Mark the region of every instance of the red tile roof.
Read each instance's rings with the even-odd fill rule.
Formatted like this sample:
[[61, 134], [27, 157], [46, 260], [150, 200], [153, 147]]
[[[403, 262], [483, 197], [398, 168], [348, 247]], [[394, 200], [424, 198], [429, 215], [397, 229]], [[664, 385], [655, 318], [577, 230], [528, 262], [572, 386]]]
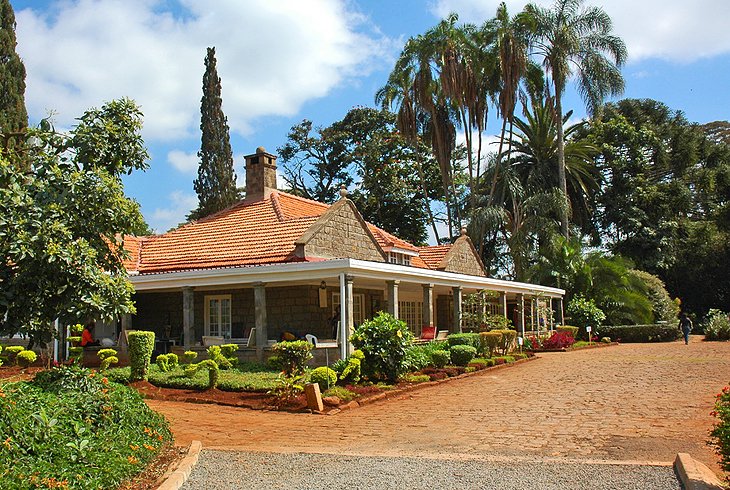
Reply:
[[428, 268], [437, 269], [445, 256], [451, 248], [451, 245], [441, 245], [437, 246], [419, 247], [418, 250], [420, 258], [427, 264]]
[[[293, 255], [296, 240], [328, 209], [328, 205], [281, 192], [275, 191], [270, 196], [255, 202], [242, 201], [220, 212], [161, 235], [146, 237], [125, 237], [125, 249], [130, 252], [130, 258], [123, 262], [128, 271], [142, 274], [213, 268], [249, 266], [306, 260], [311, 261], [322, 260], [316, 257], [302, 259]], [[367, 224], [381, 247], [396, 247], [417, 252], [423, 250], [372, 225]], [[411, 265], [428, 269], [431, 263], [420, 257], [411, 257]], [[440, 247], [424, 247], [430, 249]]]

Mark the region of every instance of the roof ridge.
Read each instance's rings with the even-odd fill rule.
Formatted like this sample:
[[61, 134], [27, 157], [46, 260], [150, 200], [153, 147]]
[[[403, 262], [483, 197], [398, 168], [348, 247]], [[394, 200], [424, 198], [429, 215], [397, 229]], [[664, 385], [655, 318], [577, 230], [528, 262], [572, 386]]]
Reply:
[[279, 201], [278, 191], [273, 191], [269, 197], [278, 220], [281, 222], [285, 221], [285, 217]]

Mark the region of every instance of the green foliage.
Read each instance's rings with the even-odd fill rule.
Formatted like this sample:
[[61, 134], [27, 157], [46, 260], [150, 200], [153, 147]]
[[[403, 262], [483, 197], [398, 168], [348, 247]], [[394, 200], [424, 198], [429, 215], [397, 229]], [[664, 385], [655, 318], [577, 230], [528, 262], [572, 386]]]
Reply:
[[481, 358], [473, 358], [469, 363], [470, 366], [488, 367], [489, 365], [489, 359]]
[[417, 371], [431, 365], [431, 351], [426, 347], [427, 343], [422, 345], [413, 345], [407, 348], [404, 362], [405, 364], [404, 371]]
[[334, 396], [339, 398], [343, 402], [348, 402], [355, 398], [356, 394], [350, 391], [343, 387], [339, 386], [334, 386], [329, 389], [322, 394], [323, 397], [327, 397]]
[[35, 352], [30, 350], [25, 350], [18, 353], [16, 357], [16, 363], [23, 368], [26, 368], [33, 364], [37, 360], [37, 356]]
[[154, 348], [155, 332], [138, 330], [128, 332], [128, 350], [131, 370], [130, 381], [147, 380], [150, 362]]
[[168, 355], [166, 354], [161, 354], [157, 356], [156, 360], [156, 364], [158, 368], [161, 372], [169, 372], [169, 371], [174, 368], [169, 364], [168, 359]]
[[351, 341], [355, 347], [361, 350], [365, 357], [363, 368], [367, 375], [374, 378], [394, 381], [405, 372], [405, 364], [406, 352], [412, 341], [412, 335], [406, 323], [393, 317], [385, 312], [380, 312], [375, 318], [366, 321], [355, 330], [351, 337]]
[[363, 351], [359, 349], [357, 349], [352, 352], [351, 357], [359, 360], [362, 361], [365, 359], [365, 355]]
[[239, 198], [236, 186], [232, 152], [227, 121], [222, 109], [221, 88], [221, 81], [217, 73], [215, 53], [215, 48], [208, 48], [205, 60], [205, 72], [203, 78], [203, 95], [201, 101], [201, 147], [198, 153], [200, 164], [198, 168], [198, 175], [194, 182], [194, 188], [198, 197], [198, 208], [190, 213], [189, 220], [199, 219], [224, 209], [235, 203]]
[[[239, 367], [218, 373], [217, 388], [223, 391], [229, 391], [238, 392], [242, 391], [265, 392], [273, 388], [276, 384], [277, 374], [259, 365], [248, 365], [243, 368]], [[161, 372], [155, 365], [150, 369], [149, 382], [155, 386], [196, 390], [206, 390], [209, 384], [210, 376], [206, 369], [202, 369], [196, 364], [187, 364], [183, 369], [179, 368], [168, 372]], [[115, 368], [105, 373], [108, 379], [126, 383], [128, 368]]]
[[214, 361], [219, 368], [223, 370], [226, 370], [231, 368], [233, 364], [230, 359], [226, 358], [222, 353], [222, 346], [214, 345], [208, 346], [207, 352], [209, 359]]
[[609, 344], [612, 342], [611, 337], [605, 336], [603, 337], [601, 337], [600, 342], [603, 343]]
[[705, 340], [730, 340], [730, 318], [728, 313], [715, 309], [711, 309], [708, 314], [705, 320], [704, 325]]
[[486, 332], [480, 332], [480, 344], [479, 353], [488, 357], [493, 357], [495, 352], [502, 344], [502, 339], [503, 335], [502, 330], [494, 330]]
[[339, 376], [340, 381], [344, 384], [345, 383], [357, 384], [360, 380], [362, 369], [362, 362], [360, 359], [353, 356], [350, 356], [347, 360], [347, 362]]
[[8, 383], [0, 387], [0, 434], [5, 444], [0, 452], [0, 481], [12, 483], [12, 488], [22, 490], [40, 488], [71, 488], [85, 490], [104, 488], [118, 488], [156, 458], [161, 448], [172, 443], [172, 436], [164, 418], [150, 409], [135, 390], [113, 383], [99, 375], [84, 369], [63, 367], [39, 373], [32, 382]]
[[500, 342], [499, 348], [504, 356], [513, 348], [517, 336], [517, 332], [515, 330], [507, 329], [505, 330], [496, 330], [493, 332], [500, 332], [502, 335]]
[[[666, 342], [673, 341], [679, 338], [681, 334], [676, 325], [671, 324], [649, 324], [646, 325], [604, 326], [600, 328], [600, 335], [609, 337], [619, 342], [624, 342], [628, 343], [635, 342]], [[596, 336], [599, 332], [592, 332]]]
[[629, 272], [642, 280], [645, 286], [647, 292], [647, 296], [652, 305], [653, 320], [657, 322], [663, 321], [674, 322], [679, 315], [680, 309], [678, 302], [672, 299], [667, 290], [664, 282], [658, 277], [647, 272], [633, 269]]
[[167, 362], [171, 369], [176, 369], [179, 364], [179, 359], [177, 354], [173, 353], [168, 353], [167, 356]]
[[83, 347], [77, 346], [73, 346], [75, 347], [71, 347], [68, 349], [69, 355], [69, 359], [73, 361], [73, 362], [80, 363], [82, 359], [83, 355]]
[[275, 399], [275, 403], [279, 406], [286, 405], [294, 401], [297, 397], [303, 393], [304, 389], [303, 381], [306, 375], [302, 374], [286, 375], [285, 372], [281, 372], [277, 378], [275, 387], [268, 391], [267, 394], [272, 395]]
[[192, 362], [198, 357], [198, 353], [194, 351], [185, 351], [183, 355], [184, 362], [187, 364], [193, 363]]
[[[325, 366], [324, 366], [313, 369], [309, 375], [309, 382], [319, 384], [320, 392], [324, 393], [328, 389], [336, 385], [338, 378], [337, 373], [333, 370]], [[356, 358], [354, 360], [359, 362]]]
[[145, 167], [146, 154], [140, 135], [141, 115], [132, 101], [124, 100], [107, 103], [99, 110], [91, 110], [79, 119], [79, 124], [68, 134], [57, 134], [45, 120], [40, 129], [27, 131], [27, 137], [34, 137], [34, 146], [25, 154], [34, 172], [24, 173], [0, 156], [0, 254], [4, 259], [0, 265], [3, 286], [0, 290], [0, 335], [28, 334], [31, 344], [47, 344], [54, 335], [54, 319], [59, 318], [64, 324], [86, 317], [106, 319], [135, 311], [131, 298], [134, 289], [127, 280], [122, 260], [126, 254], [118, 237], [147, 231], [138, 203], [124, 196], [121, 174]]
[[5, 354], [10, 364], [16, 364], [17, 355], [26, 349], [22, 346], [9, 346], [5, 348]]
[[219, 367], [217, 363], [211, 359], [207, 359], [202, 361], [197, 364], [198, 369], [207, 369], [208, 373], [208, 382], [207, 389], [215, 389], [218, 384], [219, 371]]
[[507, 355], [503, 356], [498, 356], [494, 358], [495, 364], [507, 364], [515, 362], [515, 357], [511, 355]]
[[414, 374], [408, 374], [403, 377], [403, 381], [407, 383], [417, 384], [419, 383], [430, 382], [430, 376], [425, 374], [420, 375]]
[[435, 350], [431, 352], [431, 362], [434, 366], [438, 368], [442, 368], [451, 362], [451, 355], [450, 351], [446, 350]]
[[77, 336], [79, 337], [79, 341], [80, 341], [80, 337], [84, 329], [84, 325], [80, 323], [76, 323], [69, 326], [69, 331], [72, 335]]
[[110, 356], [106, 358], [100, 363], [100, 370], [103, 371], [107, 370], [112, 364], [118, 364], [119, 360], [116, 356]]
[[314, 357], [311, 352], [313, 348], [312, 344], [306, 341], [284, 341], [274, 344], [272, 349], [285, 376], [291, 376], [298, 375], [304, 372], [306, 363]]
[[225, 344], [220, 346], [222, 355], [227, 358], [235, 357], [236, 353], [237, 352], [239, 348], [238, 344]]
[[[269, 368], [273, 370], [280, 371], [282, 370], [282, 366], [279, 359], [279, 356], [275, 355], [271, 355], [267, 360], [266, 363]], [[344, 363], [346, 361], [340, 359], [335, 362], [340, 362]], [[341, 371], [337, 371], [338, 373]]]
[[473, 347], [478, 348], [480, 344], [480, 333], [456, 333], [452, 334], [448, 334], [447, 341], [450, 347], [458, 345], [469, 345]]
[[579, 327], [564, 325], [560, 326], [560, 325], [555, 327], [555, 330], [559, 332], [566, 332], [572, 336], [572, 337], [577, 339], [579, 331]]
[[[717, 419], [710, 433], [711, 439], [709, 443], [720, 457], [720, 464], [724, 471], [730, 473], [730, 387], [726, 386], [716, 397], [714, 409], [711, 413]], [[728, 479], [730, 482], [730, 475]]]
[[454, 365], [461, 366], [466, 366], [476, 355], [477, 349], [470, 345], [455, 345], [451, 347], [450, 352], [451, 361]]
[[0, 98], [0, 153], [14, 153], [22, 148], [23, 142], [21, 138], [9, 135], [12, 133], [22, 133], [28, 125], [28, 120], [24, 96], [26, 86], [25, 81], [26, 72], [22, 61], [16, 51], [15, 20], [14, 12], [9, 0], [0, 0], [0, 85], [3, 89]]
[[97, 356], [102, 361], [110, 357], [117, 356], [118, 352], [114, 349], [108, 348], [104, 348], [106, 349], [101, 349], [97, 352]]
[[80, 343], [82, 339], [82, 337], [80, 336], [68, 336], [66, 340], [73, 346], [78, 346]]
[[587, 299], [581, 295], [577, 295], [568, 303], [566, 311], [572, 321], [578, 328], [581, 335], [587, 326], [591, 326], [594, 332], [601, 326], [606, 317], [603, 311], [597, 307], [594, 301]]

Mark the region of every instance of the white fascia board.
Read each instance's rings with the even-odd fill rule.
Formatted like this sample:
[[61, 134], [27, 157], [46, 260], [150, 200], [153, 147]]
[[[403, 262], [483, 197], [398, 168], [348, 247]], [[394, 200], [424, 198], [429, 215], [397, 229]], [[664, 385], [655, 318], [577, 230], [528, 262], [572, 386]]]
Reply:
[[199, 270], [128, 276], [137, 291], [145, 291], [170, 288], [237, 285], [257, 282], [270, 283], [292, 281], [315, 280], [333, 277], [341, 273], [352, 274], [356, 279], [360, 277], [381, 280], [394, 280], [451, 287], [462, 287], [493, 290], [519, 294], [542, 295], [559, 298], [564, 296], [565, 291], [561, 289], [531, 284], [413, 267], [409, 266], [352, 259], [334, 259], [318, 262], [305, 262], [246, 267]]
[[387, 263], [379, 263], [350, 259], [350, 273], [356, 277], [365, 277], [375, 279], [401, 280], [409, 282], [426, 283], [443, 286], [452, 287], [460, 286], [465, 287], [534, 295], [539, 294], [559, 298], [564, 296], [566, 290], [533, 284], [496, 279], [413, 267]]
[[335, 259], [318, 262], [304, 262], [245, 267], [197, 270], [152, 274], [135, 275], [128, 278], [137, 291], [153, 290], [167, 288], [179, 288], [189, 286], [227, 286], [239, 284], [250, 284], [256, 282], [268, 283], [303, 280], [317, 280], [325, 278], [330, 278], [346, 271], [349, 265], [349, 259]]
[[399, 253], [401, 254], [416, 257], [414, 256], [419, 256], [419, 253], [416, 251], [406, 249], [397, 247], [396, 246], [393, 246], [389, 247], [383, 247], [383, 251], [388, 252]]

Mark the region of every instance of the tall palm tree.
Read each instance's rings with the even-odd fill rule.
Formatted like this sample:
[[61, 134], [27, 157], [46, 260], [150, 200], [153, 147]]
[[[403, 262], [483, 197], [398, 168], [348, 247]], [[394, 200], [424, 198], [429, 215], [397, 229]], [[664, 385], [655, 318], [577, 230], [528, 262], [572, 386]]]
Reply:
[[[589, 115], [595, 115], [606, 97], [623, 93], [624, 81], [619, 68], [626, 62], [627, 52], [624, 42], [612, 33], [612, 20], [601, 7], [583, 7], [584, 0], [555, 0], [553, 7], [548, 9], [529, 3], [524, 9], [535, 19], [536, 33], [533, 43], [534, 54], [541, 58], [545, 69], [551, 79], [555, 103], [555, 121], [563, 121], [562, 97], [568, 81], [575, 75], [579, 93], [585, 102]], [[565, 168], [564, 137], [562, 125], [558, 124], [558, 173], [560, 188], [567, 197]], [[561, 231], [564, 236], [569, 237], [567, 209], [561, 218]]]

